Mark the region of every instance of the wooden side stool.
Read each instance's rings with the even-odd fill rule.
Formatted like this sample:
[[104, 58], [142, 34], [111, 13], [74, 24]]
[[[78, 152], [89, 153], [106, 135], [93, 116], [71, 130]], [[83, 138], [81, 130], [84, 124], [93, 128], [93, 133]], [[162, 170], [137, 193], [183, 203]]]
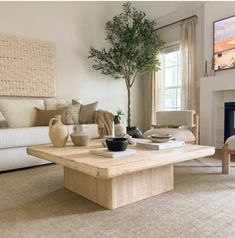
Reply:
[[222, 165], [222, 173], [225, 174], [230, 174], [230, 163], [231, 155], [235, 155], [235, 136], [232, 136], [227, 139], [223, 148], [223, 152]]

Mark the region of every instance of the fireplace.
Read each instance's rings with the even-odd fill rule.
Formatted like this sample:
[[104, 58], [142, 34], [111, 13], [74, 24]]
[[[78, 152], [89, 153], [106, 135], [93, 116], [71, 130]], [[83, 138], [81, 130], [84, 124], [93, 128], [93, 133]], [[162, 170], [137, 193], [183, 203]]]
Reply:
[[[225, 110], [225, 103], [230, 102], [235, 102], [235, 86], [234, 73], [230, 73], [229, 70], [227, 73], [223, 72], [218, 72], [218, 74], [214, 76], [206, 77], [200, 79], [200, 144], [215, 146], [219, 149], [223, 148], [224, 140], [229, 135], [227, 132], [224, 138], [224, 130], [228, 123], [224, 122]], [[233, 114], [233, 112], [230, 112], [230, 116]], [[232, 126], [233, 124], [233, 115], [232, 118]], [[229, 133], [235, 134], [235, 132], [231, 132]]]
[[233, 135], [235, 135], [235, 102], [226, 102], [224, 105], [224, 141], [225, 143], [226, 139]]

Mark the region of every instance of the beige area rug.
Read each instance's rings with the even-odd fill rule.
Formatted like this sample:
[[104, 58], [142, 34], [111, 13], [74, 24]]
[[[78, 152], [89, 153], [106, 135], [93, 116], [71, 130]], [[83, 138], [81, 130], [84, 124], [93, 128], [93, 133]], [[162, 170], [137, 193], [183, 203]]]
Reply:
[[0, 174], [0, 238], [7, 238], [206, 238], [235, 238], [235, 167], [232, 171], [232, 176], [220, 175], [220, 168], [204, 167], [175, 167], [175, 190], [114, 210], [107, 210], [93, 203], [82, 197], [63, 188], [63, 170], [58, 164], [45, 166]]
[[[215, 154], [215, 155], [203, 158], [187, 161], [180, 163], [175, 164], [174, 166], [180, 167], [184, 166], [185, 167], [221, 167], [222, 163], [221, 160], [223, 155], [223, 151], [218, 149]], [[235, 167], [235, 160], [234, 156], [232, 156], [230, 165], [231, 167]]]

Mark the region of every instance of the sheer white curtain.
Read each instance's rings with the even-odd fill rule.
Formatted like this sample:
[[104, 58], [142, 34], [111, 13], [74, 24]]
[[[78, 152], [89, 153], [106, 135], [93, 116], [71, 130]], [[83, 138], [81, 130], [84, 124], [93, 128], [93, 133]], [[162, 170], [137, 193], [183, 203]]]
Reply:
[[[150, 93], [149, 98], [149, 102], [148, 107], [150, 107], [148, 124], [150, 127], [152, 124], [156, 124], [156, 111], [160, 111], [165, 110], [165, 87], [164, 78], [162, 74], [162, 70], [160, 69], [157, 71], [152, 71], [150, 74], [149, 91]], [[161, 52], [158, 56], [159, 60], [163, 63], [163, 58], [165, 54], [176, 51], [179, 49], [179, 42], [177, 41], [178, 42], [173, 42], [166, 45], [165, 49], [161, 51]], [[159, 67], [161, 68], [164, 66], [162, 65]]]
[[[161, 110], [163, 110], [164, 106], [164, 84], [161, 75], [162, 74], [161, 70], [157, 70], [159, 71], [153, 71], [149, 73], [149, 80], [148, 91], [149, 93], [146, 107], [149, 108], [147, 123], [147, 127], [150, 128], [151, 126], [152, 125], [156, 123], [156, 111]], [[161, 57], [161, 53], [157, 56], [160, 58]]]
[[[195, 34], [196, 18], [192, 18], [182, 22], [180, 25], [181, 27], [181, 33], [180, 42], [176, 42], [167, 45], [163, 52], [157, 56], [162, 60], [163, 54], [171, 50], [172, 52], [172, 47], [176, 47], [180, 43], [180, 61], [181, 97], [181, 109], [183, 110], [192, 109], [198, 112], [198, 103], [197, 82], [196, 77], [195, 48]], [[147, 89], [145, 110], [146, 110], [145, 125], [146, 129], [152, 126], [151, 125], [156, 123], [156, 111], [160, 110], [164, 110], [164, 83], [161, 70], [159, 70], [156, 72], [154, 71], [149, 73], [147, 83]]]
[[198, 98], [197, 87], [196, 70], [195, 53], [196, 55], [195, 48], [195, 34], [196, 18], [192, 18], [187, 20], [186, 20], [181, 23], [181, 37], [180, 41], [181, 67], [181, 106], [182, 110], [192, 109], [193, 110], [198, 111]]

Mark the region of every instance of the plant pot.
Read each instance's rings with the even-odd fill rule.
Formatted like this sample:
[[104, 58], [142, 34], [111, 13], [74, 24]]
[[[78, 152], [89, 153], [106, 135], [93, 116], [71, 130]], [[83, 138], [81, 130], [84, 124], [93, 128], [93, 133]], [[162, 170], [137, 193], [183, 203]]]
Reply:
[[70, 135], [73, 143], [76, 146], [87, 146], [89, 142], [90, 138], [90, 136], [88, 135], [82, 135], [74, 133], [70, 133], [72, 134]]
[[76, 146], [87, 146], [89, 142], [90, 138], [90, 136], [87, 130], [87, 126], [85, 125], [75, 125], [73, 128], [74, 133], [73, 133], [70, 135], [73, 143]]
[[134, 138], [142, 138], [143, 135], [140, 129], [139, 128], [134, 126], [135, 127], [126, 127], [127, 131], [127, 134], [133, 137]]
[[121, 117], [117, 115], [115, 115], [114, 118], [114, 122], [115, 126], [116, 124], [120, 124], [121, 120]]

